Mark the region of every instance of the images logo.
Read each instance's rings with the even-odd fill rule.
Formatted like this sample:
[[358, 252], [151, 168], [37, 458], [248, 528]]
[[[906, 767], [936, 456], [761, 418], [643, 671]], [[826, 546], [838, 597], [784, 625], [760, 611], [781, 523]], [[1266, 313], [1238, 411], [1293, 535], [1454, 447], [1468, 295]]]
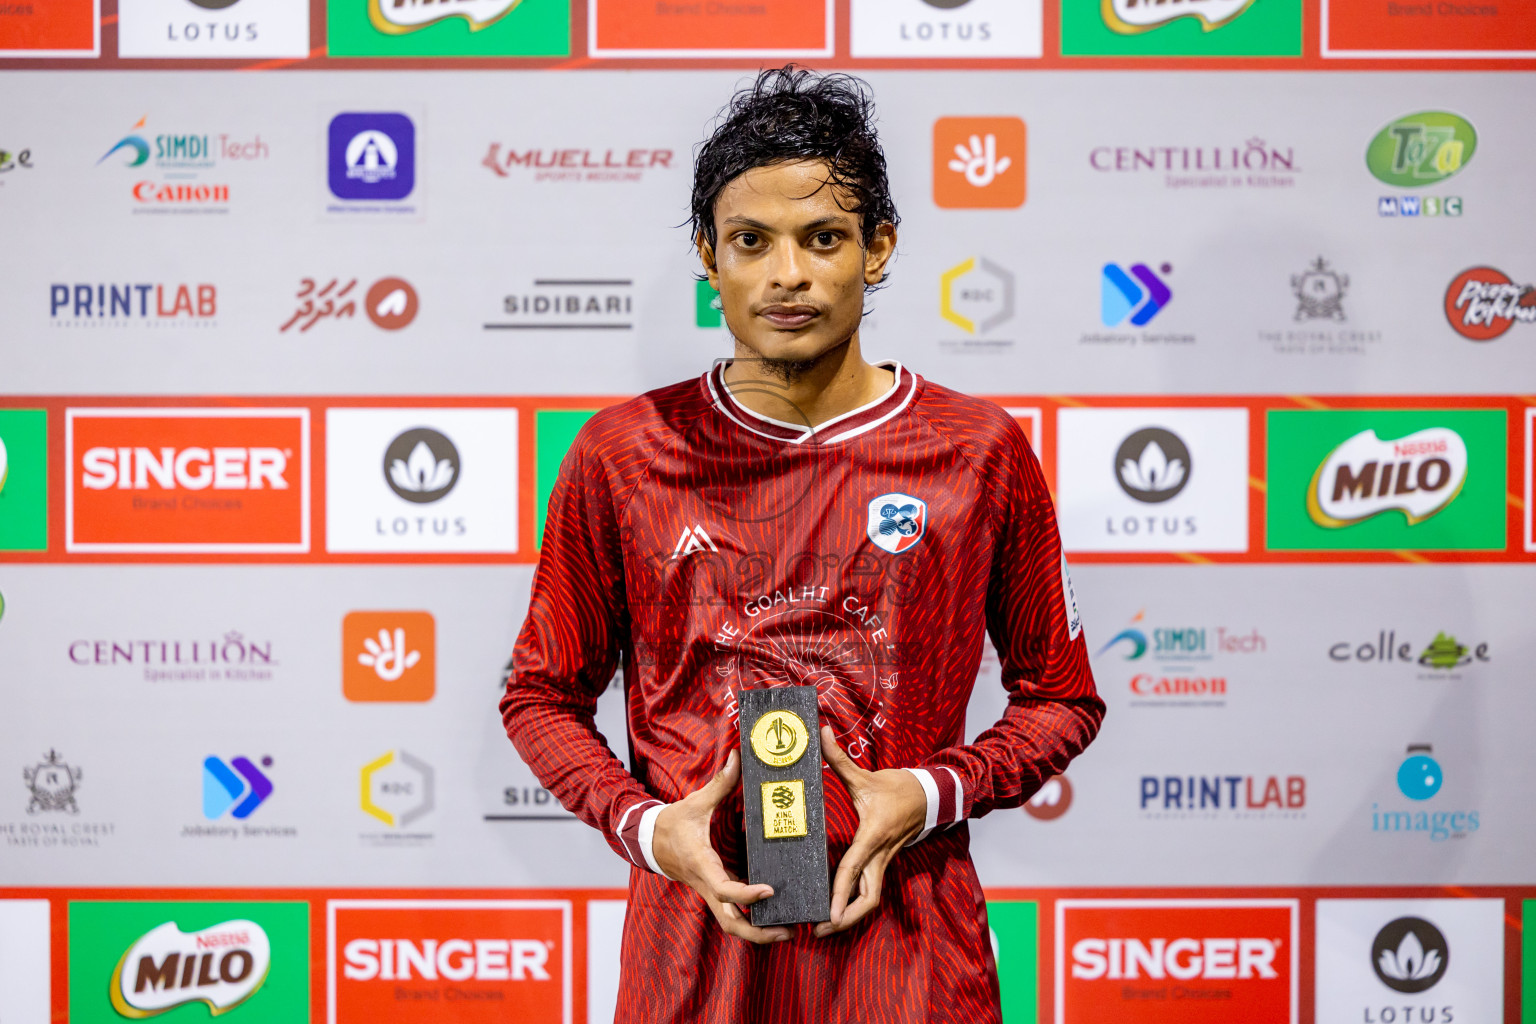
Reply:
[[1483, 266], [1465, 270], [1451, 281], [1445, 294], [1444, 305], [1446, 317], [1452, 328], [1464, 337], [1474, 341], [1488, 341], [1502, 336], [1515, 323], [1536, 324], [1536, 288], [1529, 284], [1517, 285], [1504, 273], [1494, 268]]
[[388, 752], [363, 767], [360, 774], [361, 784], [360, 806], [363, 811], [391, 828], [404, 828], [432, 811], [434, 807], [434, 771], [432, 766], [402, 750]]
[[1427, 800], [1438, 793], [1443, 783], [1443, 776], [1439, 764], [1430, 755], [1432, 748], [1427, 745], [1413, 745], [1408, 748], [1409, 755], [1398, 769], [1397, 784], [1403, 795], [1414, 800]]
[[435, 620], [428, 612], [378, 612], [356, 611], [346, 615], [343, 622], [343, 692], [347, 699], [356, 702], [419, 702], [431, 700], [435, 693]]
[[942, 208], [1017, 208], [1025, 203], [1027, 139], [1025, 121], [1015, 117], [943, 117], [935, 121], [933, 135], [934, 166], [933, 175], [935, 204]]
[[309, 549], [308, 409], [269, 408], [223, 409], [175, 408], [126, 408], [118, 409], [67, 409], [65, 422], [66, 478], [66, 550], [85, 552], [303, 552]]
[[328, 1020], [340, 1024], [359, 1024], [397, 1018], [401, 1000], [411, 1000], [411, 1020], [431, 1024], [499, 1024], [511, 1015], [530, 1024], [560, 1024], [571, 1019], [571, 903], [553, 900], [332, 900], [328, 902], [330, 953], [327, 958]]
[[230, 920], [193, 933], [184, 933], [173, 921], [162, 924], [136, 940], [124, 954], [110, 980], [111, 1005], [124, 1017], [139, 1018], [153, 1016], [192, 1002], [205, 1002], [212, 1015], [224, 1014], [251, 998], [267, 978], [271, 961], [271, 943], [265, 931], [252, 920]]
[[1371, 945], [1371, 965], [1382, 983], [1397, 992], [1415, 994], [1431, 988], [1440, 981], [1449, 965], [1449, 946], [1442, 932], [1429, 921], [1415, 917], [1403, 917], [1390, 922], [1379, 931]]
[[328, 181], [331, 193], [339, 199], [351, 201], [398, 201], [410, 196], [415, 186], [415, 128], [410, 118], [402, 113], [369, 112], [365, 113], [350, 112], [336, 115], [329, 125]]
[[1132, 433], [1120, 444], [1115, 457], [1116, 478], [1124, 492], [1137, 501], [1154, 504], [1168, 501], [1182, 492], [1190, 477], [1192, 462], [1188, 448], [1179, 436], [1161, 427], [1147, 427]]
[[1477, 143], [1476, 131], [1470, 123], [1457, 115], [1441, 111], [1426, 111], [1401, 117], [1383, 128], [1369, 142], [1366, 154], [1367, 167], [1376, 178], [1389, 185], [1414, 188], [1434, 184], [1455, 175], [1473, 156]]
[[43, 551], [48, 547], [48, 483], [47, 412], [43, 410], [19, 409], [0, 409], [0, 551]]
[[55, 751], [50, 750], [41, 763], [23, 769], [23, 778], [31, 794], [27, 809], [28, 814], [56, 812], [79, 813], [75, 798], [75, 792], [81, 780], [82, 772], [63, 761]]
[[943, 318], [969, 334], [986, 333], [1012, 319], [1015, 309], [1014, 274], [987, 259], [973, 257], [945, 271], [941, 276], [940, 311]]
[[[1119, 264], [1106, 263], [1102, 271], [1101, 296], [1101, 318], [1104, 326], [1117, 326], [1127, 319], [1134, 326], [1145, 326], [1166, 306], [1173, 294], [1164, 281], [1144, 263], [1132, 264], [1129, 275]], [[1159, 269], [1164, 278], [1172, 272], [1172, 266], [1164, 262]]]
[[1333, 270], [1323, 258], [1319, 257], [1305, 272], [1291, 277], [1291, 286], [1298, 301], [1295, 320], [1331, 319], [1341, 322], [1347, 320], [1342, 302], [1349, 285], [1349, 277]]
[[[1480, 830], [1480, 811], [1381, 810], [1379, 804], [1372, 803], [1371, 831], [1382, 833], [1427, 833], [1432, 842], [1440, 842], [1449, 838], [1462, 839]], [[1440, 764], [1432, 755], [1432, 747], [1427, 744], [1414, 744], [1407, 747], [1407, 756], [1399, 766], [1395, 778], [1399, 792], [1409, 800], [1420, 803], [1434, 799], [1442, 790], [1445, 780]]]
[[[250, 760], [242, 756], [234, 757], [228, 764], [216, 757], [208, 756], [203, 763], [203, 816], [209, 820], [216, 820], [228, 813], [237, 820], [246, 819], [271, 796], [274, 787], [267, 775]], [[274, 760], [268, 756], [261, 759], [262, 768], [270, 768]]]
[[1271, 550], [1483, 550], [1504, 548], [1505, 426], [1506, 415], [1501, 409], [1356, 410], [1273, 410], [1268, 413], [1267, 544]]
[[1180, 18], [1187, 17], [1198, 21], [1202, 30], [1207, 32], [1227, 24], [1250, 7], [1254, 0], [1102, 0], [1102, 12], [1105, 24], [1115, 32], [1129, 35], [1144, 32]]

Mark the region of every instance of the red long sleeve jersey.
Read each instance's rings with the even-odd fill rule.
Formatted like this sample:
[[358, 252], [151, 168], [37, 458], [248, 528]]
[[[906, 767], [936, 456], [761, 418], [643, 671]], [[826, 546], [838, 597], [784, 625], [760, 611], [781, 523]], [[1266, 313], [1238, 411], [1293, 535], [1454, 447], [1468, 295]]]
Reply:
[[[579, 431], [553, 491], [528, 614], [514, 649], [501, 709], [511, 740], [544, 785], [634, 865], [622, 949], [618, 1021], [881, 1022], [999, 1019], [997, 982], [980, 887], [969, 858], [965, 819], [1022, 803], [1091, 741], [1102, 718], [1051, 503], [1040, 468], [1018, 424], [997, 405], [938, 386], [891, 361], [895, 382], [879, 400], [810, 429], [752, 413], [725, 388], [722, 363], [701, 376], [599, 411]], [[822, 720], [862, 768], [913, 768], [929, 799], [926, 828], [887, 868], [880, 907], [851, 931], [819, 940], [802, 926], [791, 941], [760, 948], [724, 934], [695, 893], [657, 873], [649, 846], [656, 811], [706, 783], [738, 741], [735, 694], [743, 688], [814, 684]], [[986, 632], [999, 653], [1008, 701], [1002, 720], [965, 745], [965, 716]], [[595, 705], [622, 658], [632, 772], [626, 771], [594, 726]], [[841, 781], [824, 767], [830, 868], [850, 844], [859, 821]], [[746, 877], [740, 789], [715, 815], [712, 839], [729, 871]]]

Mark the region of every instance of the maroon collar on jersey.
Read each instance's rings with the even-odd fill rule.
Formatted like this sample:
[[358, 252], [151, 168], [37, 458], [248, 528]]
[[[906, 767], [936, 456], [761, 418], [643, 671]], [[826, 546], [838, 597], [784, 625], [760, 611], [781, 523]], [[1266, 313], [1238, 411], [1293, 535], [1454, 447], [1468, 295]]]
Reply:
[[709, 401], [719, 411], [742, 428], [763, 436], [798, 444], [813, 440], [818, 444], [836, 443], [867, 432], [897, 415], [911, 403], [916, 391], [917, 377], [895, 360], [884, 360], [873, 364], [890, 368], [895, 376], [895, 382], [882, 396], [865, 405], [811, 427], [766, 417], [747, 408], [731, 394], [725, 383], [724, 372], [727, 362], [719, 362], [701, 378]]

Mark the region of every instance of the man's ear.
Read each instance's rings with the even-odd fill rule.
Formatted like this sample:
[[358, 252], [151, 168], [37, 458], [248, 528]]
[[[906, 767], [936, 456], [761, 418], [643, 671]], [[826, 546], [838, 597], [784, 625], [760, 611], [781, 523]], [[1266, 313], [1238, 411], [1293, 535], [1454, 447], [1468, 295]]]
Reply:
[[718, 292], [720, 288], [719, 278], [713, 245], [709, 242], [701, 230], [696, 237], [696, 244], [704, 270], [711, 286]]
[[883, 222], [878, 226], [865, 250], [865, 267], [864, 276], [867, 285], [878, 285], [884, 278], [886, 265], [894, 254], [897, 237], [894, 225], [888, 222]]

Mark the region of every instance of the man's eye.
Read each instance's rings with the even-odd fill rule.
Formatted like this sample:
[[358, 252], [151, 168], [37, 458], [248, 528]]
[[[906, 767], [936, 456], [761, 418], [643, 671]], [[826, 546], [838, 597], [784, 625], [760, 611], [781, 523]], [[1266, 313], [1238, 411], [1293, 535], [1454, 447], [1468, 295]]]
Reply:
[[747, 247], [753, 247], [757, 245], [759, 238], [755, 233], [745, 232], [738, 236], [739, 243]]
[[829, 231], [817, 233], [816, 238], [817, 244], [824, 246], [829, 246], [835, 243], [836, 237], [834, 233]]

